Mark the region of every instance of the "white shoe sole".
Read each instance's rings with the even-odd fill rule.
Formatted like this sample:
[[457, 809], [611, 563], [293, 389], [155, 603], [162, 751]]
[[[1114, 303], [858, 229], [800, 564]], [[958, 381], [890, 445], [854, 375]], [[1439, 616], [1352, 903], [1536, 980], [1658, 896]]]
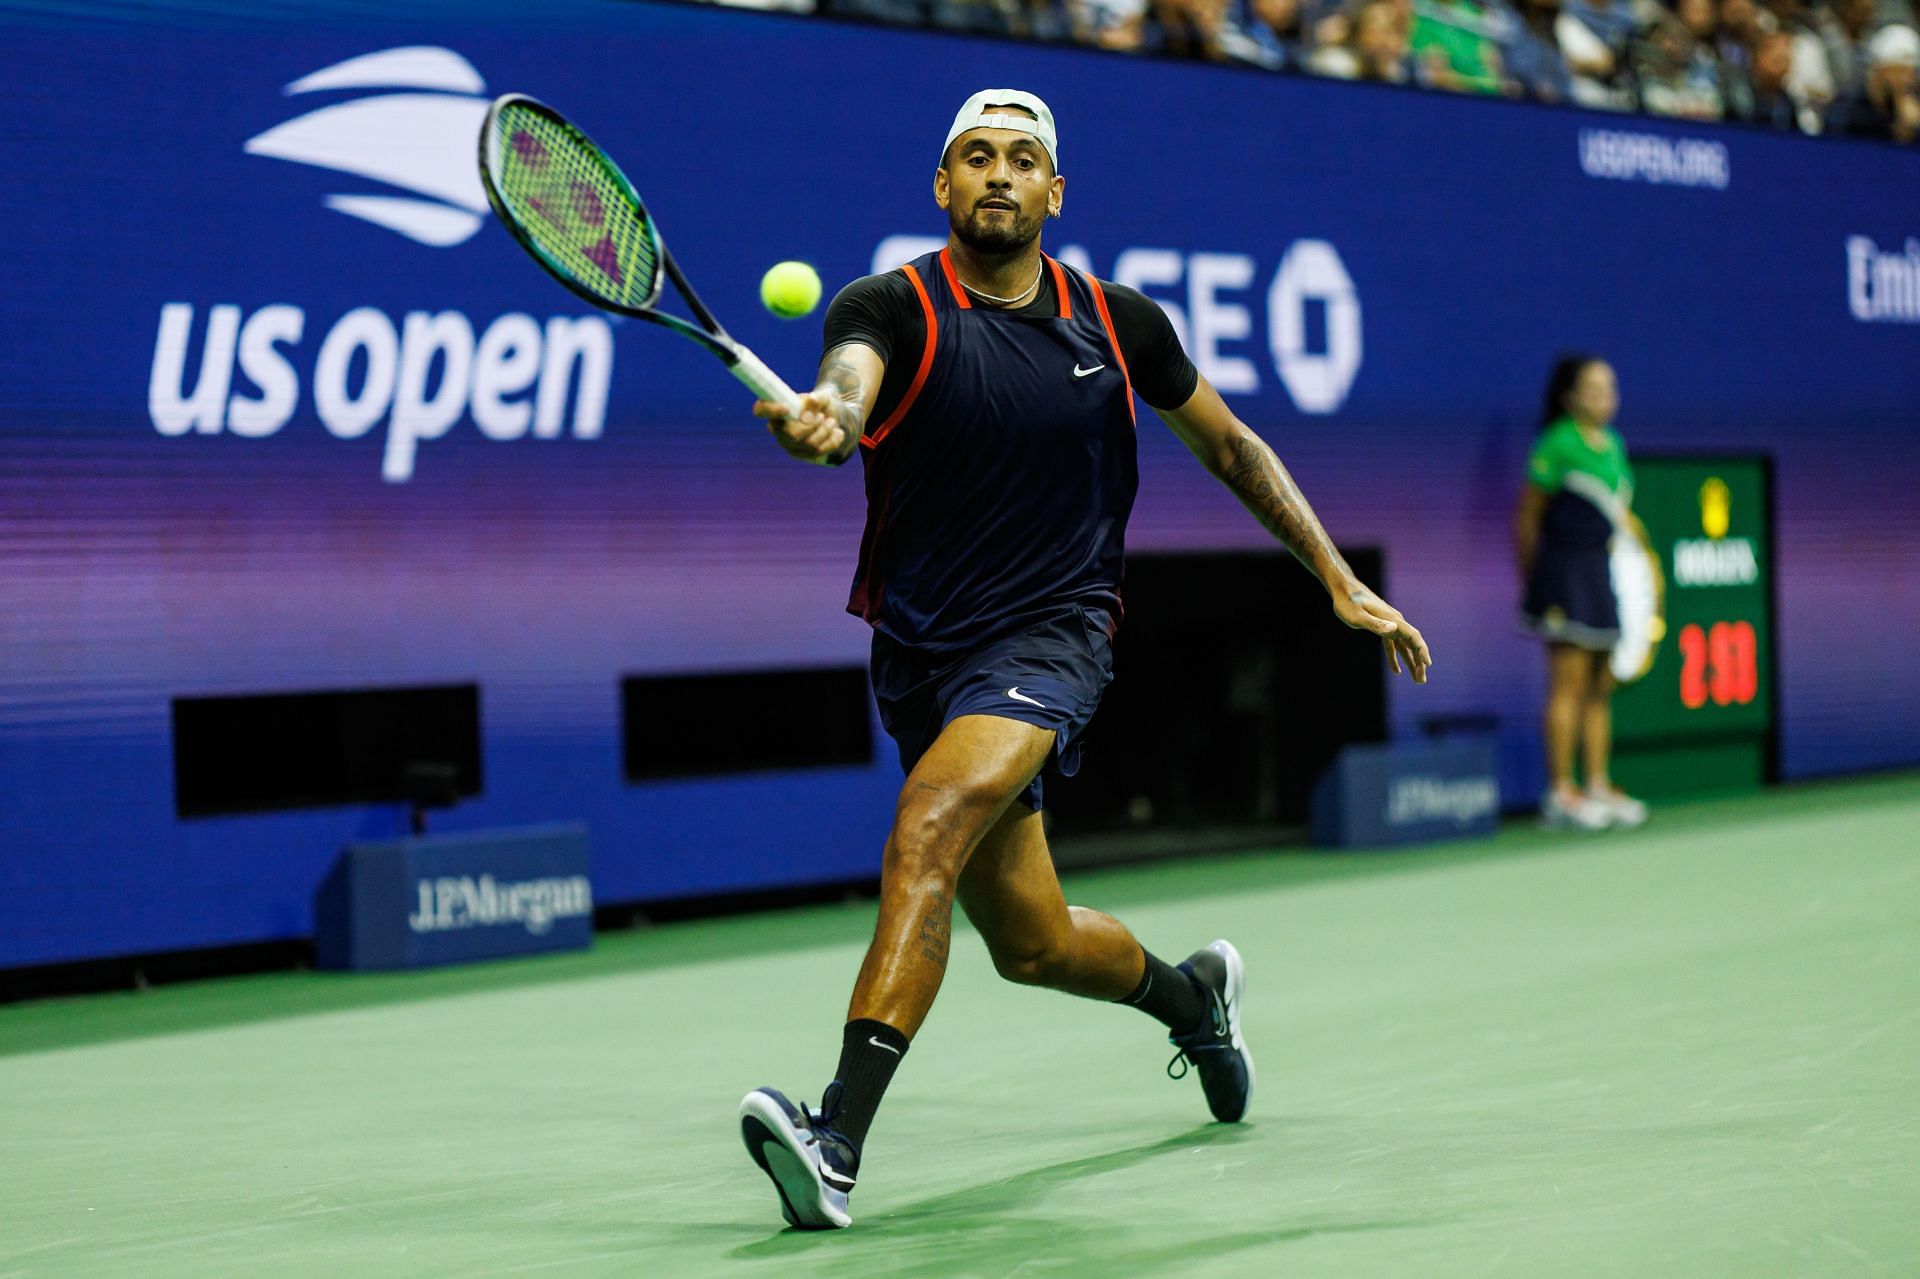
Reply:
[[1644, 805], [1635, 804], [1631, 807], [1606, 801], [1602, 801], [1607, 811], [1610, 823], [1615, 827], [1622, 829], [1635, 829], [1647, 823], [1649, 814]]
[[[743, 1139], [753, 1159], [773, 1181], [780, 1198], [782, 1214], [791, 1225], [804, 1229], [845, 1228], [853, 1222], [845, 1207], [848, 1195], [824, 1184], [804, 1137], [793, 1124], [781, 1106], [764, 1092], [756, 1090], [747, 1094], [740, 1106]], [[756, 1124], [763, 1132], [753, 1131]]]
[[1248, 1087], [1245, 1109], [1250, 1109], [1255, 1082], [1255, 1070], [1254, 1061], [1246, 1046], [1242, 1031], [1240, 1006], [1246, 983], [1245, 964], [1238, 950], [1226, 939], [1217, 939], [1207, 947], [1220, 955], [1226, 963], [1227, 977], [1224, 1001], [1226, 1006], [1231, 1045], [1241, 1056], [1247, 1069]]
[[1611, 822], [1595, 825], [1584, 824], [1571, 820], [1555, 820], [1543, 819], [1541, 823], [1542, 827], [1549, 830], [1570, 831], [1588, 834], [1598, 834], [1614, 828], [1615, 823]]
[[1585, 833], [1599, 833], [1611, 828], [1617, 823], [1611, 813], [1603, 814], [1591, 819], [1583, 820], [1564, 807], [1543, 805], [1540, 817], [1540, 824], [1547, 829], [1579, 831]]

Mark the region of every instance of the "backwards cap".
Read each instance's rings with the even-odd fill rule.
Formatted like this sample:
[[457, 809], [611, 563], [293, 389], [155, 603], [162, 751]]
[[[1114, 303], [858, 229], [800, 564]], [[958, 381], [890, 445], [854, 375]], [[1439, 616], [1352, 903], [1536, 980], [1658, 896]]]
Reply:
[[[1012, 89], [991, 89], [976, 93], [969, 98], [956, 115], [942, 147], [942, 159], [954, 140], [964, 133], [977, 128], [995, 128], [1021, 132], [1033, 136], [1046, 151], [1057, 174], [1059, 165], [1054, 117], [1046, 103], [1036, 95]], [[1035, 119], [989, 111], [990, 107], [1016, 106], [1032, 112]]]

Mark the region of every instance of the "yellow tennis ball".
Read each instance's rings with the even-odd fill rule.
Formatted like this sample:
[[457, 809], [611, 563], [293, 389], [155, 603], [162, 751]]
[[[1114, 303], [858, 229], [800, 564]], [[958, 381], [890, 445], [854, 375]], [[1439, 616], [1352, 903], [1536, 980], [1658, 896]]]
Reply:
[[803, 262], [790, 260], [778, 263], [766, 272], [761, 283], [761, 297], [768, 310], [781, 318], [796, 318], [810, 313], [818, 303], [822, 292], [822, 282], [814, 268]]

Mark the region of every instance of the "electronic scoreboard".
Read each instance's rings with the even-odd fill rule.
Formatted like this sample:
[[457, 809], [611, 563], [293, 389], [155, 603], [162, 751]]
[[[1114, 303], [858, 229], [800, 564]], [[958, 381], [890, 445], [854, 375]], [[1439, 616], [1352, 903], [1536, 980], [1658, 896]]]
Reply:
[[[1616, 546], [1616, 589], [1632, 581], [1635, 599], [1622, 598], [1623, 632], [1634, 632], [1633, 614], [1645, 641], [1631, 652], [1616, 652], [1615, 671], [1623, 682], [1614, 700], [1615, 777], [1629, 792], [1665, 796], [1754, 787], [1768, 780], [1773, 770], [1775, 731], [1771, 462], [1759, 456], [1656, 456], [1633, 459], [1635, 532], [1620, 539], [1638, 550]], [[1622, 574], [1622, 555], [1640, 560]]]

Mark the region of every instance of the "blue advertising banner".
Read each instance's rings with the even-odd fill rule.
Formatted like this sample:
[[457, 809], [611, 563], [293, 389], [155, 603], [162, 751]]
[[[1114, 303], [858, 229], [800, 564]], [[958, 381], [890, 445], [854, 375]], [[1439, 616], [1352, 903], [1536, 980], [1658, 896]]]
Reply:
[[[910, 258], [945, 233], [929, 184], [951, 111], [983, 84], [1013, 84], [1045, 95], [1059, 119], [1066, 216], [1046, 233], [1050, 252], [1159, 299], [1204, 373], [1280, 452], [1341, 542], [1385, 548], [1388, 596], [1426, 629], [1438, 660], [1431, 686], [1394, 688], [1392, 722], [1404, 735], [1430, 712], [1497, 715], [1505, 793], [1536, 794], [1541, 655], [1517, 631], [1508, 526], [1547, 364], [1568, 346], [1599, 352], [1619, 369], [1628, 449], [1764, 451], [1776, 464], [1782, 765], [1791, 777], [1920, 761], [1920, 685], [1906, 676], [1920, 615], [1920, 548], [1909, 535], [1920, 507], [1920, 156], [1910, 152], [727, 10], [576, 0], [529, 15], [501, 6], [226, 5], [198, 20], [121, 5], [9, 9], [0, 80], [10, 174], [0, 354], [0, 966], [309, 935], [313, 889], [344, 842], [397, 835], [394, 810], [350, 808], [182, 819], [173, 806], [170, 699], [394, 684], [479, 684], [486, 790], [447, 819], [454, 828], [582, 820], [592, 829], [602, 899], [658, 898], [850, 878], [875, 871], [899, 773], [887, 751], [870, 765], [631, 785], [621, 774], [618, 688], [622, 677], [864, 661], [867, 632], [842, 612], [862, 520], [859, 477], [791, 463], [768, 442], [727, 373], [692, 344], [591, 312], [541, 274], [488, 216], [474, 170], [474, 132], [491, 96], [518, 90], [557, 104], [624, 163], [706, 302], [790, 382], [812, 375], [820, 325], [773, 319], [756, 302], [760, 273], [783, 258], [813, 261], [830, 288]], [[1268, 538], [1146, 412], [1134, 549], [1256, 548]]]
[[377, 970], [422, 967], [583, 948], [591, 945], [593, 901], [587, 832], [577, 825], [505, 831], [486, 831], [353, 844], [344, 849], [315, 896], [315, 966], [325, 969]]
[[1501, 805], [1495, 751], [1490, 743], [1458, 743], [1348, 746], [1315, 785], [1311, 800], [1310, 838], [1316, 846], [1345, 848], [1408, 845], [1490, 835], [1497, 829]]

